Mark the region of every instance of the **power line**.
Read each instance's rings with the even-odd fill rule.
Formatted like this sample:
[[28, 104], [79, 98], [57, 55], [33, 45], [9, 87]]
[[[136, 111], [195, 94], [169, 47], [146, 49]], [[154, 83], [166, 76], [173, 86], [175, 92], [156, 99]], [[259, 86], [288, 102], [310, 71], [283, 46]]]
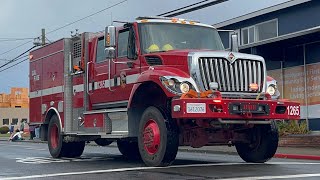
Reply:
[[[211, 6], [222, 3], [227, 1], [229, 0], [214, 0], [216, 1], [206, 3], [198, 6], [194, 7], [184, 10], [177, 12], [174, 11], [177, 11], [177, 9], [172, 11], [175, 13], [174, 13], [167, 15], [164, 16], [167, 17], [173, 17], [184, 14], [194, 11], [198, 10]], [[162, 13], [165, 14], [169, 14], [167, 13]], [[181, 9], [180, 7], [179, 9]], [[184, 9], [183, 7], [182, 9]]]
[[2, 68], [13, 62], [17, 61], [17, 59], [24, 55], [24, 54], [28, 52], [37, 46], [34, 46], [32, 47], [26, 51], [22, 53], [16, 57], [4, 64], [0, 66], [0, 68]]
[[18, 48], [31, 42], [33, 41], [28, 41], [26, 42], [21, 44], [11, 49], [0, 54], [0, 56], [8, 53], [9, 52], [10, 52]]
[[[84, 17], [75, 21], [69, 23], [65, 25], [48, 32], [47, 34], [46, 32], [46, 35], [54, 32], [69, 26], [83, 20], [93, 16], [102, 12], [109, 9], [119, 5], [129, 0], [124, 0], [120, 2], [113, 5], [107, 7], [101, 10]], [[22, 46], [31, 42], [33, 41], [26, 41], [28, 42], [24, 42], [24, 43], [17, 46], [11, 49], [0, 54], [0, 56], [8, 53]]]
[[177, 11], [191, 7], [202, 3], [205, 2], [210, 1], [208, 0], [203, 0], [203, 1], [189, 5], [176, 9], [170, 11], [157, 15], [158, 16], [164, 16], [164, 15], [172, 13]]
[[19, 62], [4, 69], [0, 70], [0, 72], [2, 72], [9, 69], [22, 63], [23, 62], [28, 60], [28, 58], [25, 59]]
[[60, 27], [48, 32], [47, 34], [46, 32], [46, 35], [50, 33], [54, 32], [69, 26], [73, 24], [88, 18], [100, 13], [104, 11], [119, 5], [129, 0], [124, 0], [120, 2], [113, 5], [107, 7], [103, 9], [89, 15], [75, 21], [69, 23], [65, 25]]
[[18, 39], [19, 38], [15, 39], [0, 39], [0, 42], [8, 42], [21, 41], [29, 39], [35, 39], [33, 38], [24, 38]]

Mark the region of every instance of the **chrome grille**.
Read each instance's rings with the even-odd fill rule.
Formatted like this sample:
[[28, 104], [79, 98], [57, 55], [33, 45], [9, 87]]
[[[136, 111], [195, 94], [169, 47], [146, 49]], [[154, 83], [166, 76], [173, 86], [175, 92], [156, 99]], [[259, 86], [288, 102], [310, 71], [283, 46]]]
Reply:
[[219, 91], [226, 92], [251, 92], [249, 86], [252, 82], [258, 84], [258, 92], [261, 92], [263, 88], [264, 75], [264, 71], [263, 62], [254, 60], [238, 59], [232, 63], [226, 59], [222, 58], [215, 58], [199, 57], [198, 62], [200, 71], [201, 79], [203, 83], [206, 90], [209, 90], [209, 82], [217, 82], [219, 85]]

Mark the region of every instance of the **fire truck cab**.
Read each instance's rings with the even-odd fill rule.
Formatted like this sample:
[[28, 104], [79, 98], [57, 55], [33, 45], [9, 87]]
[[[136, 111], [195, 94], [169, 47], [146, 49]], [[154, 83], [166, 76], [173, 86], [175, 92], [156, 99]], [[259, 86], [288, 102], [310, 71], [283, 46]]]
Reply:
[[[92, 141], [104, 147], [116, 141], [120, 152], [128, 158], [140, 158], [149, 166], [165, 166], [171, 164], [175, 159], [179, 146], [190, 146], [196, 148], [212, 145], [234, 145], [242, 159], [248, 162], [265, 162], [274, 156], [278, 145], [278, 133], [274, 121], [300, 119], [300, 104], [286, 100], [273, 99], [267, 91], [267, 77], [264, 59], [260, 56], [237, 53], [237, 43], [233, 43], [232, 51], [225, 51], [217, 30], [212, 26], [182, 19], [157, 17], [140, 17], [134, 22], [125, 24], [120, 27], [108, 26], [105, 33], [85, 33], [68, 38], [64, 38], [30, 52], [30, 125], [41, 125], [41, 140], [47, 140], [50, 153], [54, 158], [63, 157], [79, 157], [83, 152], [86, 142]], [[233, 36], [233, 41], [237, 38]]]

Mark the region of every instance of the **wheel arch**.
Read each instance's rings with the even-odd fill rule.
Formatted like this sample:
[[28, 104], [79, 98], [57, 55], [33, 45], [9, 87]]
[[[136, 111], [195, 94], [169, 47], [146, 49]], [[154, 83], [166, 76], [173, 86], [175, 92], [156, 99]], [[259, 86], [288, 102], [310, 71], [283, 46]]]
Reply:
[[128, 114], [129, 136], [133, 137], [137, 137], [138, 134], [139, 124], [141, 117], [144, 111], [147, 107], [154, 106], [158, 108], [163, 114], [167, 119], [167, 115], [168, 115], [166, 111], [170, 110], [170, 102], [171, 97], [168, 97], [161, 86], [155, 82], [151, 81], [147, 81], [147, 82], [140, 83], [135, 85], [131, 94], [128, 106]]
[[45, 116], [45, 119], [44, 124], [47, 124], [47, 126], [50, 122], [50, 118], [51, 120], [52, 116], [56, 115], [59, 121], [60, 125], [61, 132], [63, 130], [62, 127], [62, 122], [61, 117], [57, 109], [53, 107], [52, 107], [50, 108], [49, 108]]

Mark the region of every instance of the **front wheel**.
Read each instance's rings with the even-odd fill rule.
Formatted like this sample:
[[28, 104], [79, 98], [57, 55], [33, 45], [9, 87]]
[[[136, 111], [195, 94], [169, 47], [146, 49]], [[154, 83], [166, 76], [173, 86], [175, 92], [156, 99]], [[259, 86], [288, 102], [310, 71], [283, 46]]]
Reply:
[[239, 155], [244, 161], [248, 162], [259, 163], [263, 163], [269, 160], [273, 157], [276, 152], [278, 145], [279, 137], [277, 128], [274, 122], [270, 125], [259, 125], [255, 127], [248, 132], [250, 137], [251, 137], [251, 143], [241, 143], [235, 144], [236, 149]]
[[141, 119], [139, 127], [138, 144], [141, 157], [145, 164], [149, 166], [166, 166], [171, 164], [175, 159], [178, 149], [179, 143], [179, 139], [177, 126], [175, 122], [171, 119], [165, 119], [161, 112], [155, 107], [148, 107], [144, 112]]
[[57, 116], [55, 115], [53, 115], [50, 120], [50, 122], [48, 128], [48, 145], [49, 151], [52, 157], [54, 158], [58, 158], [66, 155], [67, 151], [68, 148], [66, 143], [63, 142], [63, 137], [61, 134], [61, 126]]

